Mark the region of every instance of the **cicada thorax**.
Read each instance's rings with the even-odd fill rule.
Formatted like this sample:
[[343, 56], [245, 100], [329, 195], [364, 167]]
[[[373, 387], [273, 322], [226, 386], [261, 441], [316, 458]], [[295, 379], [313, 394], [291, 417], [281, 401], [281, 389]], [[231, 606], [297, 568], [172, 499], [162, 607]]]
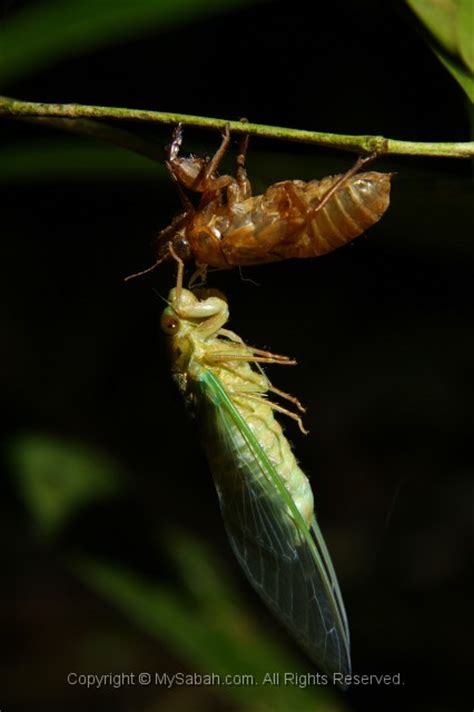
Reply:
[[220, 268], [260, 264], [292, 258], [304, 258], [321, 256], [346, 244], [377, 222], [389, 206], [391, 173], [365, 172], [350, 177], [329, 199], [319, 210], [320, 203], [342, 176], [337, 175], [307, 182], [297, 180], [279, 182], [269, 187], [264, 194], [238, 202], [223, 205], [216, 201], [212, 201], [189, 217], [185, 229], [185, 236], [197, 262]]

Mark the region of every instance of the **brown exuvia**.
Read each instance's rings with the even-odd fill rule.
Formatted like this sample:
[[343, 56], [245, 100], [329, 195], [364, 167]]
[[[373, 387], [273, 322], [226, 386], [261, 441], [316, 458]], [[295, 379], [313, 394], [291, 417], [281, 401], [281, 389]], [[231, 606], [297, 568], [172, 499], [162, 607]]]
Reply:
[[[210, 161], [194, 156], [183, 158], [178, 156], [183, 134], [178, 126], [170, 146], [167, 166], [179, 190], [184, 208], [159, 235], [157, 262], [147, 272], [174, 254], [185, 260], [193, 259], [198, 267], [227, 268], [260, 264], [294, 258], [316, 257], [330, 252], [352, 240], [378, 221], [389, 206], [391, 173], [369, 172], [357, 172], [368, 159], [361, 158], [347, 173], [310, 181], [288, 180], [273, 184], [261, 195], [253, 196], [245, 168], [246, 138], [241, 144], [235, 176], [215, 174], [230, 141], [229, 129], [224, 132], [222, 144]], [[200, 194], [197, 208], [188, 198], [183, 189]]]

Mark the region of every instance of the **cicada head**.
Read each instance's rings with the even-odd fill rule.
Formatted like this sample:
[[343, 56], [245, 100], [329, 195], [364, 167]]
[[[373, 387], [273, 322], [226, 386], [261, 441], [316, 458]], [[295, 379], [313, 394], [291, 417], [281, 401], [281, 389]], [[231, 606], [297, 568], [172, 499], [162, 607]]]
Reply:
[[180, 318], [174, 307], [170, 305], [163, 312], [161, 319], [161, 329], [165, 336], [170, 357], [172, 364], [172, 371], [174, 375], [186, 374], [193, 351], [193, 345], [190, 336], [190, 330], [186, 321]]
[[158, 258], [163, 261], [171, 256], [169, 246], [172, 245], [174, 253], [182, 260], [186, 262], [190, 260], [192, 256], [192, 252], [190, 244], [185, 235], [185, 230], [180, 230], [171, 237], [166, 236], [165, 239], [158, 238]]

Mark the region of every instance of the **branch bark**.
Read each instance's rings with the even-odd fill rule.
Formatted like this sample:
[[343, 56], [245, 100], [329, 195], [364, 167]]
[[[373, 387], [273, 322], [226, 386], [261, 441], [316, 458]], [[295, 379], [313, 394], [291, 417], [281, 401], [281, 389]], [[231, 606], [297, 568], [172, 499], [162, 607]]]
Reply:
[[[317, 145], [364, 154], [375, 153], [379, 156], [399, 155], [460, 158], [474, 158], [474, 142], [447, 142], [435, 143], [404, 141], [377, 136], [347, 135], [277, 127], [237, 121], [147, 110], [68, 104], [37, 103], [18, 100], [7, 97], [0, 97], [0, 117], [14, 119], [41, 118], [74, 120], [76, 124], [73, 130], [77, 133], [86, 133], [117, 143], [118, 134], [114, 139], [113, 133], [120, 130], [112, 126], [107, 130], [107, 125], [102, 123], [105, 120], [151, 124], [175, 125], [180, 122], [185, 126], [216, 130], [223, 130], [227, 123], [234, 134], [244, 134], [313, 145]], [[121, 132], [119, 144], [133, 150], [137, 150], [136, 139], [127, 141], [125, 132]], [[159, 154], [155, 148], [146, 149], [143, 143], [140, 152], [156, 160]], [[98, 123], [95, 128], [90, 122], [81, 129], [80, 120], [84, 119], [93, 120]]]

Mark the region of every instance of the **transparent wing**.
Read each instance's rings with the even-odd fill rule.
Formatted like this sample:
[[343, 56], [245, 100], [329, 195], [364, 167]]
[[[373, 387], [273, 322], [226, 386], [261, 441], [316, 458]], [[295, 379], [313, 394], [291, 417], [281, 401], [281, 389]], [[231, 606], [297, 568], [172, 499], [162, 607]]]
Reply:
[[208, 370], [197, 384], [196, 399], [197, 414], [205, 449], [219, 496], [221, 508], [227, 532], [234, 552], [250, 582], [265, 602], [298, 641], [317, 665], [326, 672], [350, 673], [350, 647], [347, 621], [337, 581], [327, 549], [316, 521], [309, 530], [281, 479], [218, 379]]

